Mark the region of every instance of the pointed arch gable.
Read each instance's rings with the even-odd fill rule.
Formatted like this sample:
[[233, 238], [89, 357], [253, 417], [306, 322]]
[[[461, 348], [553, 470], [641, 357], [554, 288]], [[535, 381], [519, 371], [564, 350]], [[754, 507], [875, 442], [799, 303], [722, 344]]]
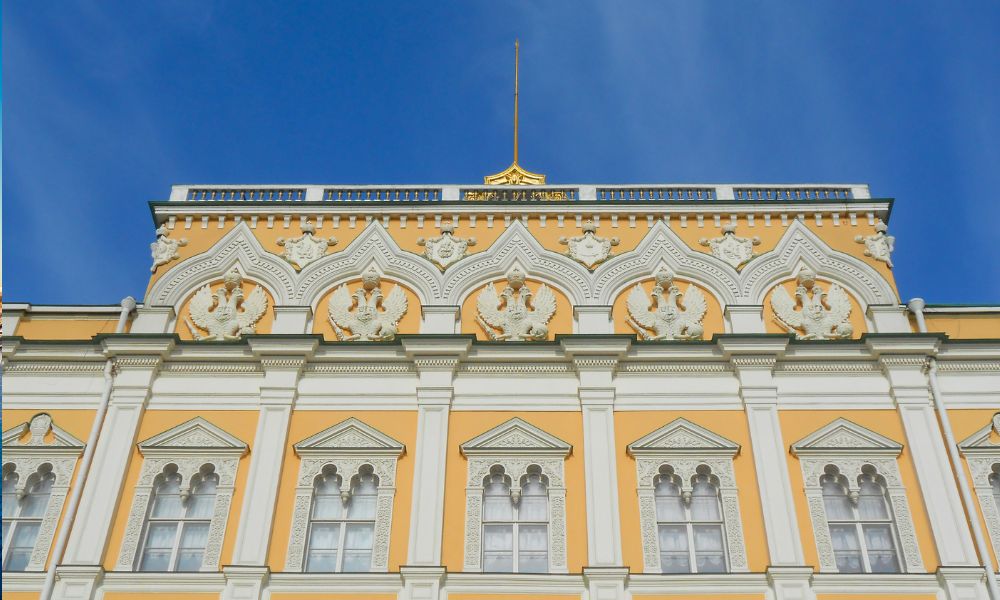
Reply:
[[899, 302], [897, 295], [888, 281], [872, 267], [863, 261], [848, 254], [833, 249], [803, 223], [795, 219], [790, 225], [774, 249], [750, 261], [740, 273], [740, 295], [748, 304], [763, 304], [765, 295], [778, 282], [795, 276], [800, 266], [804, 265], [816, 272], [818, 276], [836, 281], [852, 292], [863, 304], [862, 308], [872, 304], [895, 304]]

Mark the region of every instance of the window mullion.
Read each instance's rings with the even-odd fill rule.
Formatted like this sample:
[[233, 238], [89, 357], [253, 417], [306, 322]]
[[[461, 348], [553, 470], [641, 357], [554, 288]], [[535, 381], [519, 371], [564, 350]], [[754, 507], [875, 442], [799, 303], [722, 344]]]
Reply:
[[872, 572], [868, 554], [868, 548], [865, 540], [863, 523], [859, 521], [856, 524], [856, 528], [858, 537], [858, 541], [863, 563], [864, 572], [868, 573]]
[[346, 530], [348, 521], [346, 514], [347, 507], [344, 507], [345, 511], [345, 518], [339, 521], [338, 546], [336, 572], [343, 572], [343, 568], [346, 537]]
[[688, 521], [686, 524], [686, 530], [688, 545], [689, 556], [691, 572], [693, 573], [697, 573], [697, 560], [694, 541], [693, 530], [693, 524], [689, 517]]
[[183, 519], [176, 522], [175, 539], [172, 547], [170, 560], [169, 563], [169, 571], [176, 571], [177, 567], [177, 557], [178, 559], [180, 541], [183, 535], [184, 523]]

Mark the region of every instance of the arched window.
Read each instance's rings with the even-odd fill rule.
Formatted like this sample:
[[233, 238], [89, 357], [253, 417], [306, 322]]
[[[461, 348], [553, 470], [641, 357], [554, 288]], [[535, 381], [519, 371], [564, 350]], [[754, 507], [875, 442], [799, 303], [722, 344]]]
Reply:
[[655, 497], [661, 573], [688, 573], [727, 572], [727, 566], [722, 518], [717, 484], [705, 465], [699, 466], [690, 491], [682, 490], [681, 481], [670, 466], [662, 466], [655, 484]]
[[993, 465], [991, 474], [989, 478], [992, 491], [992, 495], [998, 511], [1000, 511], [1000, 463]]
[[349, 490], [343, 490], [341, 477], [332, 465], [324, 468], [321, 474], [315, 478], [310, 516], [306, 563], [306, 572], [367, 572], [371, 570], [378, 489], [378, 479], [369, 465], [363, 465], [351, 481]]
[[531, 466], [522, 480], [520, 487], [512, 489], [510, 478], [501, 467], [493, 467], [484, 482], [483, 501], [483, 572], [543, 573], [548, 571], [548, 536], [549, 514], [547, 481], [537, 466]]
[[182, 476], [171, 463], [156, 480], [154, 495], [147, 519], [145, 537], [139, 564], [139, 571], [197, 571], [201, 569], [210, 526], [213, 515], [219, 478], [212, 465], [205, 465], [190, 481], [190, 487], [184, 487]]
[[858, 491], [850, 490], [846, 479], [835, 466], [828, 466], [820, 482], [838, 571], [844, 573], [900, 573], [895, 526], [888, 503], [884, 484], [871, 465], [866, 465], [858, 479]]
[[47, 463], [42, 465], [28, 478], [24, 490], [18, 491], [17, 486], [20, 477], [11, 464], [4, 469], [2, 494], [3, 510], [3, 571], [24, 571], [29, 563], [49, 501], [55, 478], [51, 465]]

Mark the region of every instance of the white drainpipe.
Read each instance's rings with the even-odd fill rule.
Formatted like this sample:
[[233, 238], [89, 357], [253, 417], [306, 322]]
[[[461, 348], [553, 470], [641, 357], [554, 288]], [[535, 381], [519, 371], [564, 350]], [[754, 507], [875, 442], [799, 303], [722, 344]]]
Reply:
[[[948, 415], [943, 402], [943, 397], [938, 384], [936, 358], [929, 357], [928, 376], [932, 395], [946, 443], [950, 460], [973, 535], [977, 551], [985, 568], [987, 584], [991, 600], [1000, 600], [1000, 589], [989, 551], [980, 522], [978, 513], [971, 494]], [[914, 298], [907, 304], [908, 308], [915, 318], [920, 333], [928, 333], [923, 312], [926, 305], [922, 298]]]
[[[62, 526], [59, 530], [39, 600], [50, 600], [53, 592], [57, 567], [62, 559], [90, 468], [100, 432], [108, 409], [114, 379], [112, 359], [107, 359], [104, 370], [104, 386], [101, 398], [75, 479], [73, 483]], [[121, 310], [115, 333], [123, 333], [130, 313], [136, 309], [136, 301], [130, 296], [121, 301]]]

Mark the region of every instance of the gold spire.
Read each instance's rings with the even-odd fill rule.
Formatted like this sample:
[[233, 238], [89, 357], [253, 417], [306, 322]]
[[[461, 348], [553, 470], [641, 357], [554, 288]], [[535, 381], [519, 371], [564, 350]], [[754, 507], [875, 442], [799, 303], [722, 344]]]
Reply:
[[502, 172], [484, 177], [484, 184], [491, 185], [545, 185], [545, 175], [529, 172], [518, 165], [519, 127], [519, 114], [518, 110], [519, 90], [519, 40], [515, 40], [515, 66], [514, 89], [514, 113], [513, 161], [511, 165]]

